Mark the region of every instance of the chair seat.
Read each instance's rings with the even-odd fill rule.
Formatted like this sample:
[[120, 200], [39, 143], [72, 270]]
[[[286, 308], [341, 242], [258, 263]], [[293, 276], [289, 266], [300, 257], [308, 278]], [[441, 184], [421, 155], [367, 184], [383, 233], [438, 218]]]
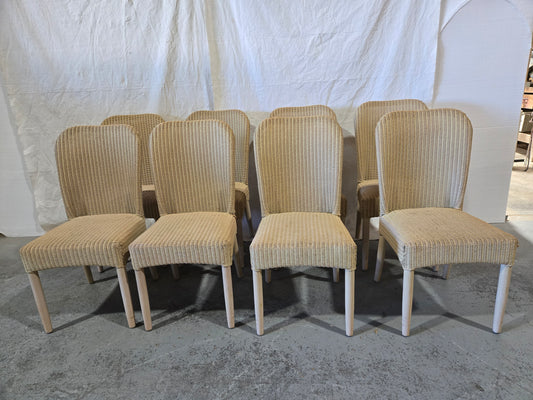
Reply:
[[241, 182], [235, 181], [235, 188], [236, 192], [240, 192], [244, 193], [247, 201], [249, 198], [249, 188], [246, 184]]
[[314, 266], [338, 268], [353, 270], [356, 266], [356, 256], [357, 248], [349, 233], [339, 217], [332, 214], [322, 213], [290, 212], [289, 213], [271, 214], [262, 219], [250, 248], [251, 264], [255, 270], [267, 269], [281, 267]]
[[377, 179], [361, 181], [357, 186], [358, 208], [362, 218], [371, 218], [380, 216], [379, 191], [378, 181]]
[[491, 225], [460, 210], [448, 208], [419, 208], [413, 209], [396, 210], [381, 217], [380, 222], [379, 232], [394, 249], [404, 269], [411, 270], [422, 267], [435, 265], [465, 263], [487, 263], [513, 265], [518, 242], [515, 237]]
[[26, 272], [32, 272], [59, 267], [97, 265], [104, 266], [124, 267], [127, 261], [128, 245], [146, 229], [144, 218], [134, 214], [101, 214], [74, 218], [55, 228], [21, 248], [20, 253]]
[[216, 212], [194, 212], [190, 213], [170, 214], [161, 217], [142, 235], [129, 245], [133, 268], [137, 270], [145, 267], [170, 264], [191, 263], [225, 265], [231, 265], [236, 233], [236, 225], [235, 218], [232, 214]]

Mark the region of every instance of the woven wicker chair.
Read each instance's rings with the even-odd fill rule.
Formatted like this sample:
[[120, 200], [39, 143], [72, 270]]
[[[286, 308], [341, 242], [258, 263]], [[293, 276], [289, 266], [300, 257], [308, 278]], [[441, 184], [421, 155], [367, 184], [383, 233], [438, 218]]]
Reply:
[[142, 175], [141, 181], [142, 181], [143, 208], [145, 217], [150, 218], [159, 219], [159, 214], [158, 207], [153, 186], [153, 179], [149, 156], [149, 138], [153, 128], [164, 121], [162, 117], [156, 114], [136, 114], [132, 115], [117, 115], [106, 118], [102, 123], [102, 125], [124, 124], [132, 126], [139, 137], [141, 149]]
[[[142, 235], [129, 245], [133, 267], [135, 271], [145, 329], [152, 330], [149, 300], [143, 268], [159, 265], [188, 263], [221, 265], [228, 327], [234, 328], [233, 299], [231, 274], [232, 254], [238, 250], [236, 239], [236, 223], [234, 215], [235, 194], [234, 179], [234, 136], [229, 127], [223, 121], [207, 120], [199, 121], [176, 121], [163, 123], [154, 128], [151, 137], [151, 155], [155, 186], [161, 217]], [[243, 273], [238, 265], [239, 276]]]
[[337, 120], [335, 112], [329, 107], [324, 105], [312, 105], [308, 106], [288, 107], [281, 107], [274, 110], [270, 113], [270, 118], [277, 117], [293, 117], [316, 116], [325, 116]]
[[[154, 187], [149, 155], [149, 138], [153, 128], [164, 121], [162, 117], [156, 114], [134, 114], [130, 115], [117, 115], [106, 118], [100, 125], [124, 124], [132, 126], [136, 133], [140, 143], [141, 165], [142, 200], [144, 213], [145, 218], [152, 218], [156, 220], [159, 218], [159, 212]], [[159, 276], [156, 267], [150, 269], [152, 278], [156, 281]], [[179, 275], [177, 266], [172, 266], [172, 272], [174, 279], [178, 279]], [[98, 271], [103, 273], [103, 268], [98, 265]]]
[[358, 167], [357, 198], [356, 238], [360, 238], [360, 231], [362, 226], [362, 270], [368, 270], [369, 235], [370, 218], [379, 217], [379, 196], [375, 141], [375, 131], [377, 123], [382, 116], [391, 111], [426, 110], [426, 106], [422, 101], [411, 99], [383, 101], [372, 101], [361, 104], [356, 110], [355, 125], [356, 148]]
[[355, 271], [356, 263], [356, 245], [339, 217], [340, 209], [343, 144], [342, 129], [333, 119], [326, 117], [300, 117], [296, 118], [268, 118], [258, 126], [254, 147], [262, 215], [262, 220], [250, 247], [251, 264], [253, 273], [256, 326], [258, 335], [263, 335], [263, 303], [261, 271], [281, 267], [301, 267], [316, 266], [345, 269], [346, 335], [351, 336], [353, 332]]
[[385, 241], [391, 245], [400, 260], [403, 270], [402, 335], [409, 336], [413, 294], [414, 269], [435, 265], [465, 263], [488, 263], [501, 264], [493, 324], [493, 332], [501, 332], [511, 272], [518, 243], [516, 238], [462, 211], [472, 140], [472, 127], [467, 116], [458, 110], [446, 109], [393, 112], [382, 117], [376, 128], [376, 141], [381, 213], [379, 230], [380, 236], [374, 281], [380, 281], [384, 257]]
[[83, 266], [89, 283], [93, 283], [90, 265], [110, 266], [116, 269], [129, 328], [136, 326], [125, 268], [128, 257], [128, 245], [138, 236], [145, 231], [145, 223], [142, 212], [139, 143], [131, 127], [122, 124], [112, 126], [80, 126], [67, 129], [59, 137], [56, 143], [56, 158], [60, 185], [67, 215], [69, 220], [21, 248], [20, 253], [23, 264], [28, 275], [45, 332], [52, 332], [52, 327], [39, 276], [40, 271], [48, 269], [71, 266]]
[[[337, 122], [336, 113], [329, 107], [324, 105], [309, 105], [311, 106], [289, 107], [284, 107], [278, 108], [271, 112], [270, 118], [281, 117], [295, 117], [318, 116], [322, 116], [331, 118]], [[340, 217], [343, 222], [345, 222], [347, 211], [347, 198], [341, 194], [341, 204]], [[339, 269], [333, 269], [333, 278], [335, 282], [339, 281]], [[270, 283], [271, 277], [271, 271], [267, 270], [265, 273], [265, 280]]]
[[249, 155], [250, 127], [250, 123], [248, 118], [245, 113], [239, 110], [219, 110], [215, 111], [204, 110], [197, 111], [188, 116], [186, 120], [220, 120], [225, 122], [232, 130], [235, 137], [235, 188], [236, 192], [235, 199], [235, 213], [241, 223], [237, 223], [237, 234], [238, 244], [240, 249], [239, 254], [241, 266], [243, 263], [243, 253], [244, 255], [243, 239], [242, 216], [245, 214], [251, 236], [254, 235], [250, 205], [249, 200], [248, 175]]

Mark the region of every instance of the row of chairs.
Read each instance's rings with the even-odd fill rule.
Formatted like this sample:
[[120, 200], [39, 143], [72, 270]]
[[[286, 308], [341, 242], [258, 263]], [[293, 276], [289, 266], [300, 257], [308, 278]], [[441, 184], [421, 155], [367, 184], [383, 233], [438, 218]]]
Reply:
[[[233, 143], [236, 139], [228, 125], [203, 115], [194, 121], [157, 124], [152, 133], [151, 164], [160, 219], [143, 234], [141, 195], [133, 196], [141, 184], [142, 152], [140, 143], [132, 144], [137, 151], [137, 165], [133, 150], [128, 152], [125, 147], [132, 137], [130, 128], [122, 125], [70, 128], [59, 137], [56, 151], [60, 181], [69, 221], [22, 248], [21, 255], [32, 286], [45, 331], [52, 329], [38, 274], [41, 269], [83, 264], [90, 282], [93, 278], [88, 265], [116, 265], [129, 327], [135, 325], [124, 269], [129, 248], [138, 286], [145, 328], [152, 329], [144, 269], [160, 265], [185, 263], [222, 264], [228, 326], [234, 327], [233, 300], [230, 269], [232, 254], [240, 254], [235, 239], [238, 230], [231, 216], [235, 209], [236, 185], [233, 180], [237, 158]], [[468, 117], [456, 110], [388, 112], [375, 127], [377, 147], [377, 196], [382, 214], [375, 279], [380, 280], [385, 239], [396, 251], [404, 269], [403, 321], [402, 334], [409, 335], [414, 269], [424, 266], [470, 262], [502, 263], [493, 331], [500, 332], [517, 242], [514, 237], [460, 211], [466, 182], [472, 132]], [[295, 266], [321, 266], [346, 270], [346, 335], [353, 335], [354, 291], [356, 245], [339, 218], [341, 212], [342, 130], [332, 116], [290, 117], [303, 110], [295, 108], [282, 117], [274, 114], [259, 125], [255, 140], [255, 149], [262, 220], [250, 247], [250, 257], [253, 273], [257, 334], [263, 334], [262, 270]], [[362, 164], [357, 197], [367, 199], [364, 182], [375, 170], [363, 170]], [[374, 214], [364, 211], [361, 199], [358, 214], [368, 238], [368, 219]], [[372, 125], [372, 117], [362, 118], [359, 112], [355, 127]], [[399, 102], [410, 110], [421, 102], [406, 100]], [[122, 237], [105, 244], [104, 232]], [[110, 256], [106, 258], [97, 252], [106, 247]], [[121, 160], [130, 173], [117, 170]], [[104, 142], [104, 149], [92, 148], [99, 140]], [[242, 263], [236, 262], [237, 272], [241, 274]], [[83, 204], [78, 210], [70, 203]], [[68, 196], [78, 197], [69, 202]]]

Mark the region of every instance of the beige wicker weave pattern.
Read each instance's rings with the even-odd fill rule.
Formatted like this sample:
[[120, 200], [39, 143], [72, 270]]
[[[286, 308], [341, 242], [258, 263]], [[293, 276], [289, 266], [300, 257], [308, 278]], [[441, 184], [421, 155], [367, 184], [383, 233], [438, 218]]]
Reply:
[[141, 176], [142, 185], [153, 185], [153, 181], [151, 168], [149, 160], [149, 138], [153, 128], [164, 121], [162, 117], [156, 114], [136, 114], [134, 115], [118, 115], [109, 117], [102, 122], [102, 125], [124, 124], [132, 126], [137, 134], [140, 142], [141, 159], [142, 167], [142, 178]]
[[268, 118], [259, 125], [255, 140], [255, 156], [262, 215], [266, 216], [273, 213], [290, 212], [322, 212], [340, 215], [342, 158], [343, 139], [341, 129], [337, 122], [328, 117], [300, 117], [296, 118]]
[[270, 115], [271, 118], [276, 117], [290, 117], [313, 116], [324, 116], [332, 118], [336, 121], [336, 115], [334, 111], [329, 107], [324, 105], [309, 105], [311, 106], [289, 107], [284, 107], [278, 108], [272, 111]]
[[357, 248], [349, 233], [338, 216], [325, 213], [304, 213], [292, 212], [288, 213], [272, 214], [263, 218], [250, 249], [251, 264], [254, 270], [258, 270], [282, 267], [300, 267], [317, 266], [353, 270], [356, 266]]
[[[245, 193], [247, 198], [249, 197], [248, 188], [243, 186], [248, 185], [248, 174], [250, 131], [250, 123], [248, 118], [245, 113], [239, 110], [218, 110], [216, 111], [204, 110], [194, 112], [186, 118], [189, 120], [220, 120], [225, 122], [232, 130], [235, 137], [235, 166], [236, 176], [235, 174], [236, 187]], [[241, 182], [241, 185], [236, 184]]]
[[235, 164], [234, 157], [234, 134], [225, 122], [210, 120], [198, 121], [174, 121], [161, 124], [156, 127], [151, 136], [152, 167], [154, 175], [156, 193], [161, 215], [189, 212], [205, 211], [234, 213], [235, 190], [234, 179]]
[[367, 180], [378, 179], [376, 159], [375, 134], [376, 126], [381, 117], [387, 113], [394, 111], [410, 111], [427, 110], [427, 106], [421, 101], [414, 99], [407, 99], [403, 100], [381, 101], [372, 101], [361, 104], [356, 110], [355, 125], [355, 132], [357, 153], [358, 171], [358, 183]]
[[382, 152], [378, 157], [380, 174], [379, 181], [381, 215], [398, 209], [430, 207], [445, 207], [461, 209], [465, 192], [472, 140], [472, 126], [466, 115], [459, 110], [447, 109], [438, 110], [393, 112], [382, 117], [377, 126], [376, 133], [377, 152]]
[[112, 126], [80, 126], [67, 129], [59, 137], [56, 143], [56, 158], [60, 185], [68, 219], [80, 216], [103, 214], [132, 213], [143, 216], [140, 174], [140, 163], [138, 163], [139, 147], [135, 134], [131, 127], [124, 125]]

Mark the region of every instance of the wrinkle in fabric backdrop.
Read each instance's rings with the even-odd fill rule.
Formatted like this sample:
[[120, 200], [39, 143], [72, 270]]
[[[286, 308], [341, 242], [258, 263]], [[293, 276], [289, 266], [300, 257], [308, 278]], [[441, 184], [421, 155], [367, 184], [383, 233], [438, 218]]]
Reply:
[[98, 124], [109, 115], [152, 112], [160, 114], [166, 119], [184, 119], [192, 110], [238, 108], [246, 112], [255, 126], [275, 107], [325, 103], [334, 109], [343, 128], [352, 132], [354, 108], [364, 101], [401, 98], [418, 98], [429, 103], [433, 93], [441, 1], [427, 0], [392, 2], [386, 0], [290, 1], [254, 2], [242, 0], [124, 1], [120, 2], [55, 0], [0, 2], [0, 68], [34, 194], [39, 221], [46, 230], [66, 219], [57, 178], [54, 154], [55, 140], [61, 131], [72, 125]]

